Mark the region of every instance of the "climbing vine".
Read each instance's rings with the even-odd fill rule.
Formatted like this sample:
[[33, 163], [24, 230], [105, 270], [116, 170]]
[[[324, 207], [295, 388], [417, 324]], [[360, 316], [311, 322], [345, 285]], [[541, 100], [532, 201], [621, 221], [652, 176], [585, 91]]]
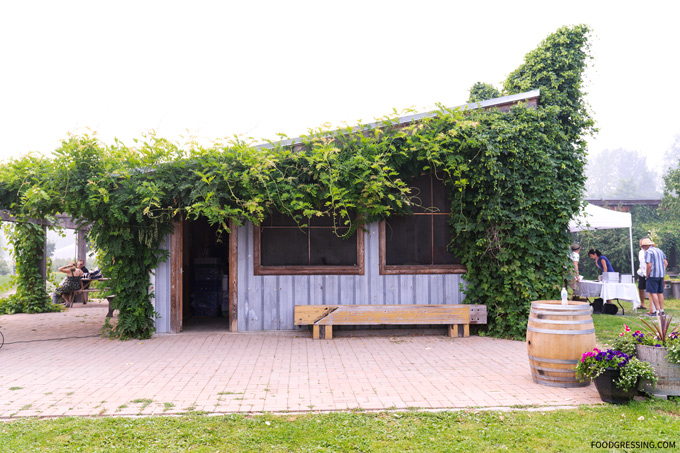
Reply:
[[41, 263], [45, 241], [45, 233], [41, 225], [30, 223], [18, 223], [9, 228], [12, 247], [11, 253], [16, 265], [16, 273], [18, 284], [16, 293], [1, 301], [0, 302], [0, 314], [7, 313], [38, 313], [60, 311], [60, 306], [53, 304], [46, 291], [41, 269]]
[[315, 130], [295, 143], [283, 142], [257, 147], [240, 139], [204, 147], [192, 142], [180, 146], [151, 134], [130, 148], [119, 142], [107, 146], [93, 136], [73, 136], [64, 141], [53, 158], [29, 158], [13, 160], [0, 167], [0, 208], [37, 218], [64, 211], [90, 225], [90, 239], [99, 253], [100, 266], [112, 280], [120, 315], [112, 334], [121, 338], [148, 338], [153, 332], [153, 312], [148, 275], [167, 256], [159, 246], [178, 218], [204, 218], [224, 232], [231, 221], [260, 223], [268, 214], [278, 211], [294, 216], [302, 225], [309, 216], [330, 215], [337, 224], [358, 228], [352, 219], [359, 218], [367, 223], [410, 212], [418, 202], [407, 183], [422, 172], [435, 172], [450, 192], [452, 248], [468, 268], [466, 302], [486, 304], [489, 308], [488, 335], [520, 338], [524, 333], [531, 300], [557, 297], [567, 258], [569, 220], [581, 207], [584, 182], [585, 136], [593, 131], [593, 124], [583, 100], [582, 74], [588, 58], [587, 27], [578, 26], [559, 29], [526, 57], [525, 63], [508, 77], [501, 94], [505, 95], [540, 89], [539, 107], [533, 110], [521, 104], [506, 112], [440, 108], [436, 115], [410, 124], [400, 124], [395, 113], [372, 126], [364, 125], [335, 131]]

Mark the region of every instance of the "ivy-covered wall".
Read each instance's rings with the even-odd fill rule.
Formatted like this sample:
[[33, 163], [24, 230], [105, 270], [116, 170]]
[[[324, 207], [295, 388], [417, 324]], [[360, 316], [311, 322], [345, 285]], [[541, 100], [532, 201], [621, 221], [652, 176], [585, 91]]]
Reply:
[[118, 142], [107, 146], [91, 136], [75, 136], [65, 140], [52, 159], [32, 157], [11, 160], [0, 168], [0, 207], [25, 216], [43, 218], [63, 211], [92, 224], [90, 239], [98, 250], [104, 272], [112, 278], [120, 312], [119, 321], [112, 333], [121, 338], [148, 338], [153, 332], [153, 312], [148, 291], [148, 274], [166, 255], [158, 246], [178, 216], [203, 217], [225, 230], [229, 220], [261, 222], [268, 213], [279, 211], [295, 216], [302, 223], [307, 216], [329, 214], [354, 228], [347, 213], [355, 211], [366, 223], [409, 212], [417, 202], [406, 183], [422, 172], [436, 172], [450, 191], [452, 203], [451, 227], [453, 242], [468, 269], [467, 303], [482, 303], [489, 307], [488, 335], [521, 338], [524, 334], [531, 300], [557, 298], [563, 277], [570, 238], [567, 232], [568, 221], [581, 207], [584, 186], [585, 136], [594, 130], [583, 97], [582, 76], [588, 57], [587, 26], [559, 28], [527, 56], [523, 65], [507, 77], [502, 94], [506, 95], [541, 89], [538, 109], [514, 108], [508, 113], [441, 109], [439, 115], [402, 127], [395, 127], [395, 118], [386, 118], [378, 128], [315, 132], [304, 138], [300, 149], [273, 143], [270, 149], [258, 148], [240, 140], [203, 147], [191, 142], [181, 146], [152, 135], [130, 147]]

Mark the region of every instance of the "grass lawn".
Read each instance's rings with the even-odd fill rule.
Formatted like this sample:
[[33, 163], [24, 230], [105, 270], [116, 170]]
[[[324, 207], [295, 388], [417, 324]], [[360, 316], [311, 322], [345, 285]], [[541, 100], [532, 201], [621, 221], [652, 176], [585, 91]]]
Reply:
[[253, 452], [290, 451], [336, 452], [341, 451], [427, 451], [458, 452], [535, 451], [591, 451], [598, 448], [591, 442], [631, 442], [616, 450], [621, 451], [647, 446], [639, 451], [668, 451], [680, 449], [680, 407], [674, 402], [632, 402], [623, 408], [613, 405], [554, 411], [532, 411], [524, 410], [501, 412], [468, 410], [431, 413], [422, 412], [342, 413], [316, 414], [203, 416], [198, 414], [179, 417], [119, 418], [67, 418], [52, 420], [24, 419], [0, 425], [0, 448], [4, 451], [73, 451], [94, 452], [143, 451], [147, 452], [184, 451], [208, 452], [219, 451]]
[[[293, 451], [333, 452], [342, 451], [433, 451], [452, 452], [541, 451], [680, 451], [680, 406], [677, 402], [650, 399], [621, 406], [609, 405], [563, 410], [544, 410], [540, 408], [519, 408], [506, 412], [469, 409], [460, 411], [426, 412], [415, 411], [370, 413], [358, 412], [345, 412], [317, 414], [243, 415], [214, 416], [195, 414], [172, 417], [122, 418], [108, 417], [96, 418], [22, 419], [0, 424], [0, 452], [66, 452], [191, 451], [202, 452], [223, 451], [248, 452], [259, 450], [264, 452]], [[634, 328], [641, 324], [630, 306], [623, 302], [627, 316], [594, 315], [598, 343], [605, 346], [622, 331], [624, 323]], [[666, 311], [680, 320], [680, 300], [671, 299], [666, 302]]]

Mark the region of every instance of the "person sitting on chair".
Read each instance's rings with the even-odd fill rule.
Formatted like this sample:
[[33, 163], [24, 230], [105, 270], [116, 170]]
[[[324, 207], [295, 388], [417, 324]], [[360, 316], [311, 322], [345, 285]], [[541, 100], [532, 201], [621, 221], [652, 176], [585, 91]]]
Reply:
[[59, 296], [63, 296], [65, 294], [69, 294], [81, 289], [81, 280], [84, 272], [79, 268], [77, 266], [75, 262], [70, 262], [70, 263], [58, 269], [59, 271], [67, 274], [67, 276], [54, 291], [53, 298], [53, 302], [58, 303]]
[[85, 267], [85, 263], [83, 259], [77, 261], [77, 267], [85, 274], [89, 273], [89, 270]]

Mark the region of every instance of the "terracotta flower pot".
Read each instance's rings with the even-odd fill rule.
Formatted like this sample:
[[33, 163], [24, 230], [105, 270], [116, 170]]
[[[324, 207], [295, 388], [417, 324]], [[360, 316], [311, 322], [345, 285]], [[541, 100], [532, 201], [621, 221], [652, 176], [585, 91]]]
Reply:
[[624, 404], [632, 400], [637, 394], [637, 386], [634, 386], [627, 391], [622, 390], [617, 387], [614, 381], [620, 377], [620, 372], [618, 368], [607, 368], [601, 375], [593, 379], [595, 385], [602, 400], [609, 403], [618, 404]]

